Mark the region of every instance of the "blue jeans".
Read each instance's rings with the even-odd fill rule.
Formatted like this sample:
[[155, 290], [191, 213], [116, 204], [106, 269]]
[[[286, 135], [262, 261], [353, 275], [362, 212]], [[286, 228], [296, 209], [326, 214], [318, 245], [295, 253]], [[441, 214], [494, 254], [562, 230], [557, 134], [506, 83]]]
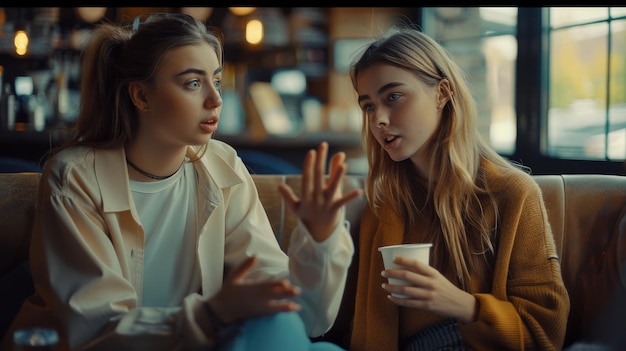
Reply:
[[238, 333], [225, 349], [229, 351], [247, 351], [249, 350], [260, 351], [346, 351], [334, 343], [326, 342], [311, 342], [305, 330], [304, 324], [300, 316], [297, 312], [284, 312], [257, 318], [246, 321], [241, 327]]

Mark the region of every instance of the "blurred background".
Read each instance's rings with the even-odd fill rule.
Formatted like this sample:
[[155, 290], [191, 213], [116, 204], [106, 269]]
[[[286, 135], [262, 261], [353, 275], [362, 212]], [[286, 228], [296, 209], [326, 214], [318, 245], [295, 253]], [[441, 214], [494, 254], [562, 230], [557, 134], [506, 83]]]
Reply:
[[75, 121], [80, 101], [80, 54], [85, 34], [102, 22], [131, 23], [135, 17], [155, 12], [183, 12], [202, 20], [223, 35], [225, 47], [223, 93], [224, 107], [216, 139], [224, 140], [236, 148], [253, 173], [298, 173], [306, 151], [324, 140], [329, 141], [331, 152], [344, 151], [348, 156], [351, 174], [364, 174], [367, 169], [360, 141], [361, 115], [348, 77], [348, 68], [355, 56], [371, 39], [395, 24], [413, 23], [445, 46], [465, 71], [478, 106], [480, 132], [501, 155], [531, 167], [534, 174], [584, 173], [625, 174], [626, 151], [626, 7], [297, 7], [289, 8], [267, 7], [0, 7], [0, 172], [3, 158], [14, 169], [16, 161], [38, 167], [45, 152], [69, 136], [67, 129]]

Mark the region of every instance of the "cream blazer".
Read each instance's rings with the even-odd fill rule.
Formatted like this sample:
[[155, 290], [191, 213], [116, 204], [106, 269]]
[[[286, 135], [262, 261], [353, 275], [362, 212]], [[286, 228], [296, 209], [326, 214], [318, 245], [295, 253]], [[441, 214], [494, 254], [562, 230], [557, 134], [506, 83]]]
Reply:
[[26, 300], [5, 339], [5, 344], [16, 328], [39, 326], [53, 327], [59, 331], [63, 348], [86, 350], [166, 350], [195, 348], [210, 343], [193, 318], [192, 307], [201, 296], [212, 297], [221, 287], [225, 274], [252, 255], [258, 256], [258, 263], [250, 274], [250, 279], [265, 279], [278, 276], [289, 276], [292, 282], [303, 289], [298, 301], [303, 306], [300, 312], [310, 336], [320, 336], [330, 328], [337, 315], [354, 246], [346, 225], [340, 225], [329, 238], [321, 243], [315, 242], [301, 223], [295, 228], [287, 256], [280, 247], [261, 203], [253, 180], [233, 148], [219, 140], [211, 140], [204, 156], [194, 166], [198, 187], [198, 214], [197, 250], [188, 254], [196, 256], [200, 268], [202, 292], [190, 291], [180, 307], [170, 308], [141, 307], [143, 268], [144, 232], [131, 196], [124, 149], [97, 149], [78, 147], [67, 149], [57, 154], [46, 163], [40, 187], [30, 253], [31, 267], [37, 293]]

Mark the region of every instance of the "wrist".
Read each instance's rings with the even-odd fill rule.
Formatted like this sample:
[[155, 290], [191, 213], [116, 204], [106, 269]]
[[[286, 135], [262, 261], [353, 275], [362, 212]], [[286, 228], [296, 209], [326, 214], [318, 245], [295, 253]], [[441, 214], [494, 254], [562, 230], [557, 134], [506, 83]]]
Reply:
[[462, 305], [466, 306], [467, 310], [465, 311], [464, 315], [461, 319], [462, 322], [466, 323], [470, 323], [476, 321], [478, 316], [478, 301], [475, 296], [471, 294], [467, 294], [467, 302]]
[[228, 327], [229, 324], [224, 322], [222, 318], [211, 305], [209, 300], [208, 300], [203, 303], [203, 306], [210, 320], [212, 325], [215, 332], [219, 332], [224, 329]]

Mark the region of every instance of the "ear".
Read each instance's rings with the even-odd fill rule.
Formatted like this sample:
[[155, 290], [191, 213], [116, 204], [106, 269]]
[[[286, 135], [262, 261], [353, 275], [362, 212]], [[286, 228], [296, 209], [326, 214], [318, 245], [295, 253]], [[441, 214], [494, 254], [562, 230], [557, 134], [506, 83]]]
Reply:
[[134, 105], [141, 111], [145, 112], [149, 111], [149, 106], [146, 98], [144, 93], [144, 89], [142, 83], [135, 81], [129, 83], [128, 89], [129, 95]]
[[446, 104], [447, 102], [451, 100], [452, 96], [452, 91], [450, 83], [446, 78], [440, 80], [437, 84], [437, 103], [438, 109], [442, 109]]

